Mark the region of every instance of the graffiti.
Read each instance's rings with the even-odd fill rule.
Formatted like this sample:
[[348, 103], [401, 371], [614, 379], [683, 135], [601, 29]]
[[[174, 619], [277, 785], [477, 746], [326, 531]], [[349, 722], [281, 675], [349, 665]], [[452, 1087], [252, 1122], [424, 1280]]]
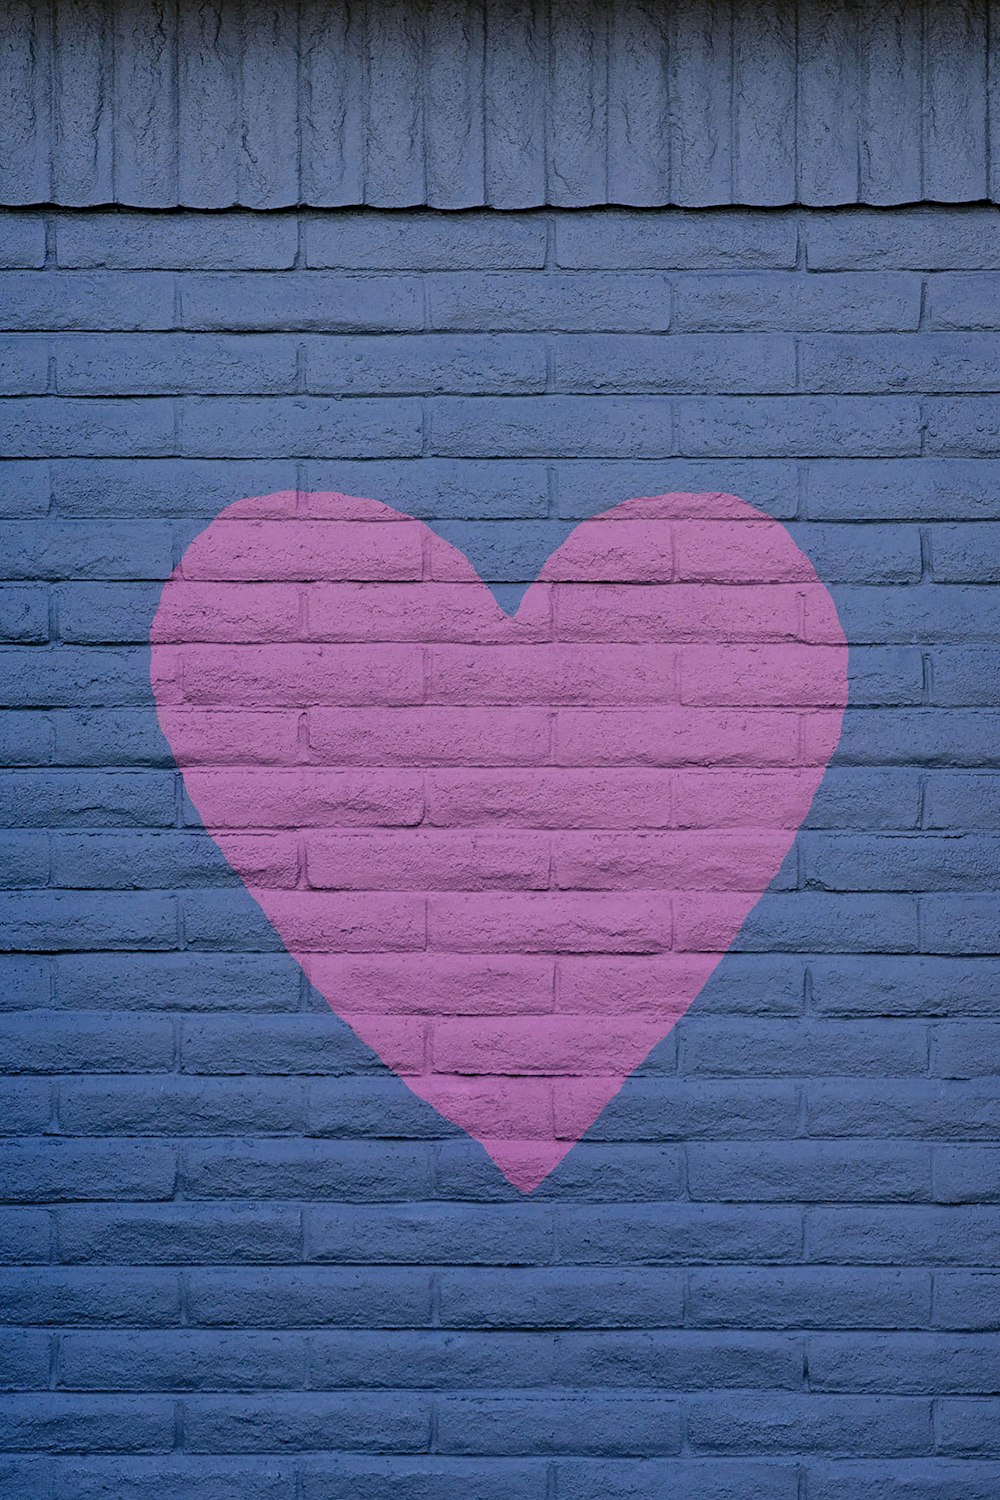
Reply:
[[513, 616], [504, 613], [467, 558], [421, 522], [379, 503], [335, 494], [281, 494], [244, 500], [225, 509], [192, 544], [165, 587], [153, 628], [152, 678], [161, 723], [203, 823], [311, 982], [335, 1011], [422, 1099], [480, 1141], [510, 1182], [528, 1192], [547, 1175], [695, 999], [788, 854], [837, 742], [847, 695], [847, 649], [830, 595], [783, 527], [732, 495], [666, 495], [631, 500], [580, 524], [547, 561]]

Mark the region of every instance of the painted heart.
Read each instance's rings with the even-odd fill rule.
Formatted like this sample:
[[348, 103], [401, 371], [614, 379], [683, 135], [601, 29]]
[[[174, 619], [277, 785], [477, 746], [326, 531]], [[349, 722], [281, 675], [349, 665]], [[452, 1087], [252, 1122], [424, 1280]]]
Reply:
[[421, 1098], [479, 1140], [512, 1184], [528, 1192], [548, 1174], [697, 996], [789, 851], [834, 749], [847, 696], [846, 647], [831, 598], [785, 529], [732, 495], [669, 495], [631, 500], [579, 525], [546, 563], [512, 618], [502, 611], [465, 556], [419, 521], [372, 500], [287, 492], [230, 505], [191, 545], [164, 590], [154, 624], [151, 674], [161, 724], [204, 824], [303, 970], [335, 1011]]

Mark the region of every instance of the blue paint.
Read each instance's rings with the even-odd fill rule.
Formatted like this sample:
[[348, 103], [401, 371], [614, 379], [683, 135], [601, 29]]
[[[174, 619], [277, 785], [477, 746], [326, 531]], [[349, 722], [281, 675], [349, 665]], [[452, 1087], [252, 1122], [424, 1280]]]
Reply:
[[[470, 1500], [992, 1500], [1000, 1490], [997, 1408], [1000, 1036], [996, 913], [1000, 852], [997, 368], [995, 283], [978, 210], [867, 215], [711, 214], [319, 215], [250, 215], [52, 213], [22, 216], [4, 249], [20, 268], [0, 274], [4, 325], [19, 331], [0, 377], [14, 391], [0, 480], [0, 820], [5, 832], [0, 915], [1, 1278], [3, 1422], [0, 1492], [49, 1500]], [[507, 608], [575, 522], [633, 494], [728, 488], [787, 524], [832, 590], [851, 643], [851, 698], [841, 745], [791, 857], [696, 1003], [531, 1201], [506, 1186], [481, 1152], [389, 1075], [308, 987], [184, 800], [152, 707], [146, 639], [161, 584], [191, 538], [230, 500], [297, 485], [370, 495], [425, 518], [471, 557]]]

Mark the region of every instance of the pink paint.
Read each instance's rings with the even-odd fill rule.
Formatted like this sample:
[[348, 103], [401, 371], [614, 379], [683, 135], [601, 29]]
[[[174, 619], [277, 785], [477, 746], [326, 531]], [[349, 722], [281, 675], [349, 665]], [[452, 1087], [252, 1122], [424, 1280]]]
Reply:
[[339, 1016], [423, 1099], [480, 1141], [512, 1183], [527, 1192], [545, 1178], [697, 996], [790, 849], [837, 742], [847, 694], [847, 650], [830, 596], [784, 528], [731, 495], [670, 495], [632, 500], [580, 525], [546, 563], [513, 619], [502, 612], [466, 557], [421, 523], [372, 500], [290, 492], [232, 504], [192, 544], [165, 589], [153, 627], [152, 680], [161, 723], [203, 822], [300, 965]]

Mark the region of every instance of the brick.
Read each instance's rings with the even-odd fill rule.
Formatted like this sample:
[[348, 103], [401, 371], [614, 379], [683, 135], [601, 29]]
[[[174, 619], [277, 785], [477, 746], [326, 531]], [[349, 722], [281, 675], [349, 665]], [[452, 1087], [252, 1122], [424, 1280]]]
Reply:
[[690, 1015], [680, 1024], [680, 1072], [691, 1075], [774, 1076], [872, 1075], [876, 1077], [922, 1074], [926, 1067], [927, 1036], [925, 1028], [913, 1021], [843, 1022], [807, 1019], [777, 1020], [754, 1018], [753, 1022]]
[[67, 647], [32, 651], [29, 658], [23, 651], [0, 649], [0, 707], [43, 707], [117, 703], [149, 704], [148, 650], [116, 651]]
[[409, 707], [402, 709], [316, 708], [309, 710], [309, 749], [315, 763], [385, 766], [419, 763], [427, 767], [444, 762], [451, 766], [481, 767], [494, 763], [505, 767], [538, 765], [549, 759], [549, 716], [543, 708], [508, 709], [504, 716], [504, 743], [499, 745], [492, 721], [458, 707]]
[[[112, 590], [101, 584], [70, 584], [57, 590], [55, 598], [59, 637], [62, 641], [73, 644], [117, 644], [144, 643], [149, 639], [150, 625], [157, 609], [162, 588], [158, 584], [121, 584]], [[224, 631], [226, 627], [224, 608], [217, 628]], [[225, 606], [228, 596], [223, 592], [220, 604]], [[210, 624], [204, 633], [212, 633]]]
[[[568, 642], [608, 640], [610, 612], [617, 640], [665, 643], [671, 641], [725, 640], [727, 644], [747, 641], [794, 640], [799, 632], [796, 589], [792, 584], [731, 587], [723, 583], [696, 582], [605, 584], [596, 600], [592, 589], [569, 583], [556, 585], [553, 590], [559, 639]], [[684, 652], [681, 665], [691, 658]]]
[[788, 1394], [777, 1397], [742, 1395], [737, 1398], [703, 1396], [692, 1399], [688, 1411], [688, 1438], [694, 1452], [834, 1453], [846, 1450], [856, 1454], [899, 1456], [928, 1453], [932, 1445], [930, 1402], [922, 1399], [884, 1396], [866, 1397]]
[[[958, 1079], [1000, 1074], [1000, 1029], [992, 1022], [961, 1021], [937, 1025], [933, 1031], [931, 1071], [939, 1077]], [[973, 973], [983, 961], [972, 960], [967, 966]]]
[[993, 1016], [989, 996], [1000, 970], [995, 960], [971, 956], [958, 959], [932, 956], [894, 957], [878, 961], [846, 957], [818, 959], [810, 964], [813, 1005], [820, 1014], [854, 1016]]
[[463, 952], [655, 952], [671, 946], [670, 904], [660, 894], [623, 896], [616, 892], [525, 893], [504, 891], [495, 893], [486, 912], [477, 896], [464, 894], [432, 894], [428, 906], [428, 942], [432, 948]]
[[930, 1197], [930, 1152], [922, 1145], [899, 1142], [866, 1141], [862, 1143], [812, 1142], [696, 1143], [687, 1147], [689, 1190], [692, 1198], [701, 1200], [782, 1202], [851, 1201], [909, 1202]]
[[7, 771], [0, 779], [0, 824], [6, 827], [27, 826], [164, 826], [173, 822], [173, 776], [164, 773], [123, 771], [118, 773], [53, 770]]
[[700, 831], [645, 832], [638, 844], [632, 836], [609, 833], [561, 833], [552, 839], [553, 885], [570, 890], [609, 890], [683, 887], [687, 889], [738, 890], [746, 883], [746, 869], [779, 866], [789, 844], [786, 833], [780, 830], [721, 830], [707, 842]]
[[798, 1477], [792, 1464], [747, 1460], [706, 1460], [685, 1455], [678, 1459], [561, 1459], [557, 1464], [558, 1483], [578, 1500], [657, 1500], [668, 1494], [672, 1500], [729, 1500], [737, 1492], [743, 1500], [797, 1500]]
[[607, 1395], [603, 1397], [548, 1395], [534, 1398], [444, 1395], [438, 1403], [438, 1440], [442, 1452], [510, 1455], [564, 1452], [568, 1446], [577, 1452], [593, 1454], [666, 1454], [680, 1451], [680, 1419], [678, 1403], [656, 1397]]
[[57, 963], [55, 1004], [68, 1009], [87, 1010], [112, 1002], [118, 1011], [147, 1010], [286, 1012], [298, 1008], [300, 997], [300, 971], [286, 955], [223, 955], [172, 953], [77, 955]]
[[298, 1392], [294, 1395], [274, 1394], [266, 1400], [207, 1395], [188, 1402], [185, 1409], [186, 1444], [190, 1453], [261, 1453], [314, 1451], [337, 1445], [363, 1452], [419, 1452], [425, 1448], [431, 1420], [428, 1398], [416, 1395], [347, 1392], [325, 1395]]
[[668, 1204], [656, 1205], [579, 1205], [559, 1210], [559, 1255], [575, 1264], [626, 1266], [648, 1260], [673, 1264], [708, 1261], [733, 1262], [793, 1260], [799, 1253], [801, 1211], [795, 1208], [765, 1206], [743, 1207], [694, 1203]]
[[49, 507], [49, 497], [50, 485], [48, 464], [28, 461], [24, 462], [0, 462], [0, 517], [36, 517], [45, 515]]
[[14, 1493], [35, 1494], [45, 1493], [46, 1489], [51, 1493], [53, 1480], [51, 1459], [38, 1457], [26, 1457], [8, 1456], [0, 1461], [0, 1481]]
[[418, 1327], [430, 1323], [430, 1273], [422, 1268], [297, 1266], [242, 1268], [210, 1267], [191, 1270], [187, 1277], [187, 1305], [193, 1322], [209, 1327], [318, 1328], [328, 1327], [365, 1328]]
[[119, 1265], [250, 1264], [285, 1263], [301, 1255], [301, 1212], [285, 1205], [209, 1205], [168, 1203], [61, 1208], [57, 1214], [59, 1258], [70, 1265], [91, 1262]]
[[50, 1338], [43, 1333], [19, 1330], [7, 1333], [0, 1351], [0, 1391], [43, 1391], [49, 1386]]
[[0, 1212], [0, 1263], [17, 1265], [31, 1265], [49, 1260], [51, 1252], [51, 1236], [50, 1215], [37, 1209], [19, 1208], [2, 1208]]
[[439, 1456], [420, 1458], [400, 1455], [382, 1459], [357, 1456], [328, 1458], [318, 1470], [306, 1469], [303, 1475], [303, 1500], [381, 1500], [389, 1484], [398, 1500], [465, 1500], [474, 1493], [478, 1500], [536, 1500], [544, 1492], [546, 1466], [541, 1460], [519, 1459], [476, 1459], [471, 1461]]
[[811, 1466], [809, 1472], [810, 1500], [844, 1500], [850, 1495], [881, 1500], [992, 1500], [1000, 1475], [1000, 1465], [972, 1460], [923, 1459], [887, 1464], [839, 1461], [828, 1466]]
[[17, 1078], [0, 1081], [0, 1128], [3, 1134], [13, 1136], [42, 1134], [48, 1127], [52, 1119], [51, 1090], [48, 1081], [38, 1078]]
[[432, 1390], [443, 1386], [501, 1388], [533, 1387], [549, 1383], [556, 1344], [553, 1336], [545, 1333], [440, 1332], [435, 1330], [397, 1332], [352, 1330], [348, 1332], [319, 1332], [310, 1341], [310, 1384], [317, 1389], [351, 1386], [365, 1388], [394, 1387]]
[[427, 270], [472, 268], [495, 269], [542, 268], [545, 260], [546, 230], [543, 218], [483, 213], [446, 217], [439, 214], [411, 212], [404, 216], [369, 212], [307, 218], [305, 231], [306, 263], [312, 267], [334, 267], [349, 270]]
[[4, 577], [12, 579], [167, 579], [172, 569], [172, 537], [166, 525], [129, 522], [76, 523], [60, 528], [49, 522], [19, 522], [0, 526]]
[[[705, 1014], [796, 1015], [801, 1012], [805, 969], [800, 959], [783, 955], [730, 954], [724, 971], [718, 971], [698, 997], [699, 1010]], [[598, 958], [559, 960], [560, 1006], [572, 1011], [601, 1010], [610, 1001], [623, 1010], [641, 1010], [650, 994], [656, 994], [660, 984], [670, 981], [678, 957], [665, 960], [617, 957], [610, 961]]]
[[1000, 582], [1000, 524], [988, 522], [972, 523], [956, 525], [938, 525], [930, 532], [933, 575], [936, 581], [944, 582], [993, 583]]
[[1000, 340], [993, 334], [923, 333], [875, 336], [839, 334], [807, 337], [801, 344], [804, 390], [835, 393], [938, 392], [979, 392], [1000, 390]]
[[125, 1397], [114, 1399], [90, 1396], [47, 1394], [3, 1397], [2, 1406], [8, 1449], [15, 1451], [45, 1450], [55, 1453], [78, 1453], [85, 1449], [107, 1453], [169, 1452], [173, 1443], [173, 1404], [168, 1398]]
[[440, 1280], [440, 1317], [445, 1328], [638, 1328], [680, 1325], [683, 1317], [683, 1287], [678, 1273], [669, 1274], [660, 1269], [575, 1268], [570, 1279], [562, 1268], [524, 1267], [513, 1269], [459, 1269], [443, 1271]]
[[52, 977], [51, 972], [51, 960], [45, 957], [14, 954], [0, 956], [0, 1010], [6, 1011], [47, 1007], [51, 1002]]
[[711, 397], [699, 402], [680, 401], [677, 410], [677, 446], [680, 453], [695, 456], [732, 453], [760, 457], [784, 456], [789, 458], [822, 457], [835, 451], [845, 456], [894, 457], [918, 453], [920, 416], [917, 404], [903, 397], [879, 396], [864, 399], [850, 395], [833, 400], [819, 396], [791, 396], [787, 397]]
[[11, 1201], [34, 1202], [95, 1200], [133, 1197], [151, 1200], [170, 1198], [174, 1190], [177, 1157], [171, 1147], [134, 1143], [73, 1142], [52, 1140], [39, 1143], [32, 1141], [3, 1144], [0, 1148], [6, 1195]]
[[495, 403], [472, 397], [438, 397], [431, 403], [430, 451], [439, 456], [479, 458], [496, 454], [506, 457], [593, 457], [636, 455], [640, 457], [665, 457], [674, 451], [670, 402], [663, 397], [565, 396], [509, 396]]
[[294, 1479], [291, 1469], [277, 1460], [247, 1464], [238, 1460], [196, 1458], [192, 1460], [166, 1455], [161, 1458], [119, 1458], [111, 1462], [100, 1458], [67, 1458], [60, 1462], [56, 1481], [66, 1495], [72, 1494], [78, 1500], [155, 1500], [163, 1494], [183, 1494], [187, 1500], [285, 1500]]
[[[789, 585], [787, 593], [778, 596], [783, 607], [776, 612], [775, 627], [768, 637], [770, 642], [783, 631], [788, 645], [746, 643], [746, 637], [732, 644], [686, 645], [677, 653], [681, 674], [680, 697], [685, 706], [768, 707], [836, 708], [843, 692], [841, 677], [829, 646], [805, 644], [792, 639], [798, 627], [792, 623], [794, 596]], [[766, 600], [770, 591], [760, 591]]]
[[547, 769], [490, 772], [481, 769], [469, 770], [430, 771], [427, 776], [428, 822], [441, 827], [477, 827], [484, 823], [539, 828], [593, 828], [670, 827], [670, 778], [664, 771]]
[[[152, 889], [176, 886], [234, 885], [236, 878], [214, 842], [197, 833], [165, 832], [153, 834], [132, 833], [118, 836], [102, 833], [56, 835], [54, 847], [54, 883], [66, 887], [102, 889]], [[294, 838], [281, 842], [251, 836], [227, 846], [231, 859], [263, 886], [295, 887], [297, 866]]]
[[111, 1276], [106, 1269], [47, 1267], [6, 1268], [0, 1293], [0, 1315], [6, 1321], [16, 1321], [27, 1324], [72, 1326], [131, 1325], [145, 1329], [167, 1327], [181, 1322], [181, 1290], [177, 1272], [155, 1268], [136, 1270], [120, 1268]]
[[933, 829], [987, 829], [1000, 828], [1000, 777], [995, 773], [952, 770], [934, 772], [928, 777], [925, 812], [926, 826]]
[[101, 1332], [88, 1330], [63, 1334], [60, 1343], [60, 1388], [65, 1390], [137, 1392], [222, 1390], [251, 1391], [298, 1389], [304, 1384], [307, 1366], [307, 1350], [302, 1336], [271, 1333], [168, 1330], [152, 1333], [128, 1331]]
[[[181, 449], [186, 456], [227, 458], [257, 457], [373, 457], [412, 456], [421, 451], [420, 411], [415, 401], [380, 402], [354, 399], [348, 403], [317, 397], [263, 397], [229, 398], [220, 396], [204, 398], [183, 397], [180, 401]], [[106, 448], [98, 447], [90, 451], [105, 452]], [[169, 451], [150, 447], [145, 451]], [[78, 442], [73, 451], [82, 451]]]
[[969, 395], [930, 398], [924, 404], [928, 449], [931, 453], [947, 455], [967, 455], [971, 457], [985, 457], [1000, 451], [995, 425], [996, 400], [990, 397]]
[[184, 520], [186, 530], [194, 529], [197, 519], [212, 520], [225, 505], [255, 492], [277, 493], [296, 488], [294, 461], [241, 461], [199, 460], [168, 457], [144, 460], [124, 460], [111, 458], [58, 460], [51, 465], [54, 505], [60, 516], [76, 520], [102, 518], [118, 520], [124, 511], [137, 519], [175, 517]]
[[942, 1401], [939, 1407], [939, 1448], [944, 1455], [964, 1454], [1000, 1457], [1000, 1443], [997, 1436], [997, 1420], [1000, 1415], [1000, 1403], [996, 1400], [953, 1399]]
[[217, 336], [204, 334], [130, 335], [61, 338], [55, 345], [57, 381], [59, 394], [72, 396], [205, 395], [247, 393], [253, 395], [292, 393], [296, 390], [297, 343], [289, 337]]
[[129, 948], [137, 946], [168, 948], [177, 945], [177, 915], [174, 897], [160, 894], [105, 893], [94, 896], [87, 893], [4, 893], [0, 894], [0, 946], [7, 951], [62, 951], [78, 949]]
[[[932, 709], [886, 712], [861, 712], [848, 716], [837, 752], [840, 764], [921, 764], [931, 766], [988, 766], [997, 762], [997, 732], [1000, 721], [997, 714], [978, 710], [958, 710], [951, 708], [944, 711]], [[914, 860], [919, 869], [919, 846], [914, 846]], [[914, 887], [921, 878], [914, 868]]]
[[926, 897], [922, 902], [922, 947], [924, 951], [948, 954], [995, 954], [998, 950], [998, 935], [996, 925], [996, 894], [966, 894], [950, 896], [938, 895]]
[[[738, 940], [739, 946], [752, 951], [856, 951], [904, 953], [918, 949], [917, 902], [912, 896], [851, 894], [835, 895], [798, 891], [774, 894], [756, 908]], [[718, 944], [722, 929], [697, 896], [681, 896], [675, 905], [676, 946], [704, 942], [712, 952]]]
[[327, 1012], [323, 1014], [281, 1015], [259, 1015], [235, 1020], [225, 1015], [196, 1017], [185, 1022], [181, 1045], [181, 1068], [186, 1072], [202, 1074], [348, 1074], [363, 1066], [360, 1045], [349, 1030]]
[[940, 834], [925, 832], [916, 834], [840, 835], [830, 833], [805, 835], [801, 846], [805, 859], [805, 881], [809, 887], [835, 891], [880, 890], [905, 891], [981, 889], [1000, 866], [1000, 840], [996, 836], [958, 833]]
[[492, 1205], [487, 1214], [472, 1204], [413, 1203], [402, 1205], [314, 1208], [306, 1215], [306, 1253], [309, 1260], [372, 1265], [424, 1265], [429, 1262], [464, 1265], [515, 1265], [551, 1261], [554, 1249], [554, 1219], [551, 1204], [509, 1203]]
[[[484, 646], [438, 645], [433, 649], [430, 662], [429, 701], [436, 704], [509, 703], [517, 706], [535, 703], [550, 707], [573, 706], [615, 706], [622, 703], [622, 651], [617, 645], [593, 640], [580, 643], [558, 642], [540, 652], [533, 646]], [[639, 707], [671, 701], [674, 697], [674, 653], [648, 641], [637, 644], [627, 653], [630, 670], [629, 700]]]
[[795, 264], [796, 242], [794, 220], [788, 214], [743, 213], [737, 218], [718, 212], [675, 212], [667, 216], [618, 211], [613, 214], [584, 212], [556, 218], [556, 263], [563, 267], [594, 267], [678, 269], [703, 270], [706, 266], [746, 270], [768, 267], [792, 268]]
[[0, 756], [4, 765], [10, 767], [43, 765], [52, 758], [52, 721], [41, 713], [0, 712]]
[[[798, 501], [794, 475], [787, 465], [773, 460], [718, 458], [703, 460], [674, 457], [670, 465], [670, 483], [681, 493], [704, 493], [721, 489], [741, 496], [774, 517], [788, 518], [795, 515]], [[653, 494], [663, 489], [664, 477], [662, 463], [614, 459], [563, 460], [554, 466], [560, 517], [583, 518], [607, 509], [623, 499], [642, 494]]]
[[814, 274], [800, 276], [767, 272], [731, 275], [717, 273], [680, 275], [675, 282], [675, 331], [825, 331], [844, 332], [854, 330], [868, 334], [879, 331], [914, 330], [918, 327], [920, 302], [920, 277], [903, 273], [873, 273], [864, 275]]
[[558, 335], [549, 342], [554, 358], [555, 388], [562, 392], [599, 393], [673, 392], [715, 395], [721, 391], [742, 393], [794, 391], [795, 387], [794, 348], [791, 339], [777, 335], [667, 336], [613, 333], [603, 334], [577, 334]]
[[5, 222], [4, 245], [0, 265], [7, 267], [41, 268], [45, 261], [45, 221], [43, 216], [34, 214], [21, 214], [6, 212], [4, 218]]
[[169, 1070], [173, 1062], [174, 1045], [172, 1025], [166, 1018], [133, 1016], [125, 1019], [113, 1010], [70, 1014], [40, 1010], [7, 1015], [0, 1019], [0, 1035], [3, 1039], [4, 1071], [39, 1073], [127, 1072], [131, 1074]]
[[997, 487], [998, 466], [995, 460], [924, 457], [918, 460], [837, 459], [810, 463], [805, 480], [808, 515], [821, 520], [950, 520], [967, 521], [1000, 517]]
[[958, 1271], [938, 1273], [935, 1277], [935, 1325], [941, 1328], [972, 1331], [1000, 1329], [1000, 1276], [995, 1272]]
[[5, 841], [7, 858], [5, 866], [0, 873], [0, 886], [7, 889], [26, 887], [40, 888], [49, 883], [49, 862], [48, 841], [45, 833], [8, 835]]
[[287, 269], [294, 264], [297, 241], [295, 216], [230, 213], [210, 218], [193, 214], [165, 216], [161, 214], [119, 213], [112, 215], [75, 214], [58, 218], [56, 225], [56, 254], [59, 267], [142, 270], [151, 269]]
[[487, 830], [470, 842], [462, 833], [422, 829], [390, 835], [376, 833], [361, 835], [322, 833], [306, 839], [307, 878], [310, 886], [327, 889], [410, 889], [421, 890], [536, 889], [548, 886], [549, 848], [545, 835]]
[[772, 1268], [700, 1269], [689, 1272], [688, 1320], [696, 1326], [770, 1328], [791, 1330], [837, 1328], [900, 1328], [922, 1325], [930, 1320], [931, 1278], [926, 1272], [890, 1269], [785, 1267]]
[[252, 1119], [255, 1130], [271, 1134], [302, 1130], [304, 1111], [302, 1087], [295, 1081], [156, 1077], [146, 1080], [127, 1078], [95, 1080], [79, 1079], [64, 1082], [59, 1089], [59, 1117], [62, 1130], [72, 1135], [145, 1136], [161, 1134], [207, 1136], [238, 1132]]
[[[225, 654], [193, 646], [185, 647], [183, 659], [185, 693], [188, 704], [230, 704], [251, 700], [258, 708], [303, 707], [306, 703], [357, 706], [375, 701], [390, 706], [421, 702], [423, 695], [423, 650], [416, 645], [400, 648], [380, 645], [352, 646], [300, 645], [289, 664], [287, 649], [277, 646], [232, 646]], [[336, 773], [308, 772], [304, 770], [287, 774], [297, 776], [303, 787], [325, 780], [332, 786], [337, 784]]]
[[650, 272], [633, 274], [626, 278], [608, 274], [563, 274], [550, 272], [543, 276], [510, 272], [476, 274], [433, 273], [427, 277], [430, 327], [439, 330], [609, 332], [647, 333], [666, 330], [670, 325], [671, 282], [667, 276]]
[[427, 1195], [430, 1185], [430, 1152], [424, 1144], [347, 1141], [261, 1141], [248, 1146], [237, 1143], [193, 1145], [185, 1151], [185, 1190], [191, 1198], [239, 1197], [331, 1199], [355, 1202], [403, 1200]]
[[169, 453], [173, 440], [173, 417], [169, 401], [136, 399], [125, 403], [102, 400], [86, 400], [38, 397], [6, 402], [7, 448], [13, 457], [103, 455], [148, 456]]
[[822, 1136], [864, 1135], [876, 1117], [882, 1130], [896, 1137], [989, 1139], [1000, 1100], [1000, 1089], [997, 1085], [919, 1080], [901, 1082], [888, 1078], [879, 1084], [824, 1081], [807, 1085], [808, 1128], [811, 1134]]
[[[258, 905], [243, 893], [235, 890], [204, 890], [200, 892], [186, 891], [181, 898], [180, 911], [184, 947], [196, 950], [200, 949], [254, 953], [280, 951], [282, 944], [276, 932]], [[322, 913], [312, 912], [312, 916], [322, 921]]]
[[[794, 1133], [798, 1115], [798, 1092], [792, 1083], [761, 1081], [748, 1083], [669, 1077], [645, 1077], [633, 1075], [588, 1130], [588, 1141], [614, 1141], [712, 1139], [736, 1135], [740, 1138], [786, 1137]], [[556, 1100], [556, 1131], [561, 1133], [566, 1094], [563, 1090]]]
[[424, 326], [420, 281], [414, 276], [363, 276], [291, 271], [279, 277], [266, 274], [192, 273], [180, 282], [181, 325], [186, 329], [253, 330], [336, 332], [418, 331]]
[[306, 387], [310, 392], [342, 395], [505, 394], [544, 392], [546, 384], [546, 352], [542, 339], [504, 335], [485, 336], [474, 334], [451, 336], [427, 334], [418, 336], [392, 336], [340, 338], [311, 336], [305, 341]]
[[868, 209], [809, 214], [806, 233], [808, 266], [813, 269], [873, 270], [883, 268], [908, 268], [932, 270], [955, 268], [990, 268], [996, 263], [994, 249], [998, 244], [996, 220], [990, 209], [965, 206], [961, 208], [935, 205], [908, 210], [904, 215]]
[[[660, 1201], [681, 1196], [681, 1166], [679, 1153], [674, 1146], [594, 1143], [589, 1141], [579, 1141], [550, 1176], [533, 1191], [539, 1200], [582, 1201]], [[487, 1163], [479, 1146], [470, 1141], [448, 1140], [441, 1145], [437, 1171], [437, 1190], [443, 1198], [505, 1198], [508, 1186], [498, 1183], [491, 1163]], [[525, 1136], [530, 1128], [520, 1122]]]
[[986, 1146], [941, 1146], [934, 1151], [934, 1173], [935, 1197], [942, 1202], [966, 1203], [1000, 1202], [1000, 1150]]
[[928, 278], [928, 296], [931, 327], [946, 329], [995, 329], [1000, 327], [1000, 280], [991, 264], [988, 270], [980, 274], [971, 274], [960, 272], [945, 272]]
[[809, 521], [800, 523], [794, 522], [787, 528], [793, 539], [805, 552], [820, 578], [826, 583], [916, 583], [921, 577], [921, 551], [919, 530], [913, 526], [868, 524], [860, 525], [825, 524]]
[[933, 1265], [991, 1265], [995, 1256], [996, 1235], [1000, 1227], [1000, 1212], [990, 1207], [951, 1207], [927, 1205], [897, 1205], [889, 1211], [884, 1207], [809, 1208], [806, 1217], [806, 1244], [808, 1259], [823, 1263], [884, 1265], [922, 1263]]
[[952, 1394], [989, 1394], [995, 1389], [997, 1366], [1000, 1359], [1000, 1340], [990, 1334], [946, 1336], [940, 1333], [895, 1333], [881, 1336], [844, 1334], [811, 1337], [808, 1346], [811, 1389], [827, 1391], [876, 1392], [941, 1395]]
[[796, 1341], [773, 1334], [655, 1331], [640, 1337], [607, 1330], [597, 1333], [566, 1332], [556, 1344], [555, 1367], [556, 1383], [564, 1387], [609, 1389], [620, 1387], [702, 1390], [734, 1388], [798, 1389], [802, 1376], [801, 1347]]
[[21, 338], [15, 336], [5, 338], [0, 354], [0, 394], [12, 396], [40, 395], [45, 393], [48, 387], [49, 345], [47, 340], [30, 336]]
[[859, 828], [869, 832], [873, 827], [901, 830], [919, 826], [915, 803], [920, 793], [916, 773], [912, 769], [886, 770], [835, 766], [828, 771], [821, 784], [804, 825], [813, 828]]
[[32, 331], [167, 329], [174, 327], [174, 276], [160, 271], [114, 272], [65, 272], [49, 270], [40, 276], [30, 272], [8, 272], [0, 276], [0, 317], [7, 329]]

